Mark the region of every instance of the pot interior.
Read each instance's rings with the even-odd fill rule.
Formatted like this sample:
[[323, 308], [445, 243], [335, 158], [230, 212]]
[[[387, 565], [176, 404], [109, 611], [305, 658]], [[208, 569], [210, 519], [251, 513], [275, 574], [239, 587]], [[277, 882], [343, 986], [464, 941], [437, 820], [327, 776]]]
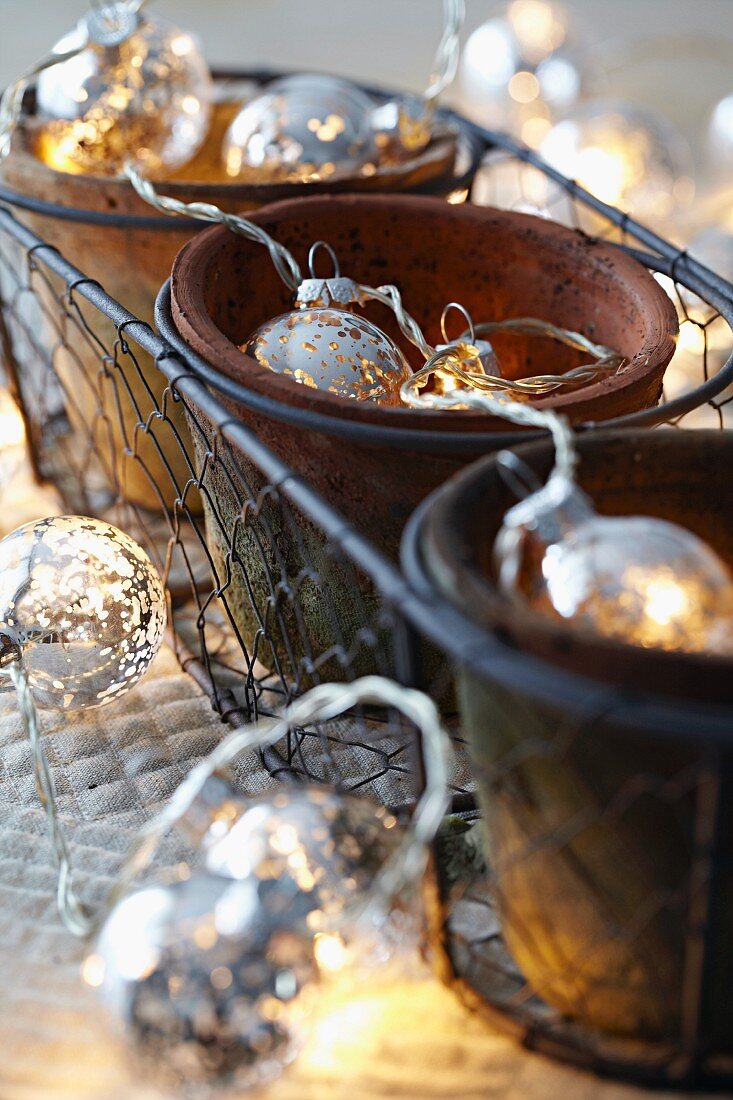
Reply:
[[[640, 649], [578, 630], [568, 623], [551, 621], [500, 598], [495, 585], [493, 547], [505, 513], [516, 501], [492, 456], [474, 464], [437, 493], [423, 526], [423, 553], [428, 571], [444, 594], [470, 618], [537, 656], [577, 672], [636, 689], [728, 702], [733, 698], [730, 682], [733, 661], [724, 657]], [[733, 569], [733, 482], [723, 474], [733, 459], [733, 440], [727, 432], [661, 429], [656, 431], [601, 433], [581, 437], [578, 479], [600, 513], [613, 516], [648, 515], [676, 523], [699, 535]], [[543, 480], [549, 475], [554, 454], [550, 443], [541, 442], [518, 448], [517, 455]]]
[[[342, 273], [370, 286], [396, 283], [410, 312], [416, 317], [431, 344], [443, 343], [439, 327], [443, 307], [453, 300], [463, 304], [475, 322], [533, 315], [581, 333], [616, 350], [636, 364], [644, 363], [675, 324], [670, 304], [644, 268], [606, 244], [535, 217], [471, 207], [462, 208], [424, 200], [359, 203], [344, 197], [335, 202], [319, 200], [277, 206], [259, 215], [257, 222], [293, 252], [305, 272], [308, 251], [313, 241], [324, 240], [336, 250]], [[234, 344], [241, 345], [260, 324], [292, 308], [292, 296], [277, 275], [265, 249], [232, 234], [220, 236], [215, 249], [202, 253], [204, 306], [215, 326]], [[585, 356], [551, 340], [502, 335], [493, 340], [506, 375], [516, 378], [538, 373], [560, 373], [589, 360]], [[404, 346], [405, 342], [388, 310], [373, 304], [366, 309], [372, 319]], [[464, 326], [456, 314], [449, 335], [456, 337]], [[419, 366], [419, 356], [407, 345], [408, 358]]]

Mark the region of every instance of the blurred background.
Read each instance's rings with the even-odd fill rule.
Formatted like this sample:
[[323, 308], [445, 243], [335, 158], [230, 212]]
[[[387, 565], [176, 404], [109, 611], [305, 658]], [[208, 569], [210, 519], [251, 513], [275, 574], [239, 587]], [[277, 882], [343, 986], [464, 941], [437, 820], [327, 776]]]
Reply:
[[[568, 0], [556, 9], [564, 11], [563, 42], [546, 74], [558, 101], [537, 91], [526, 71], [540, 75], [536, 57], [503, 57], [506, 42], [496, 35], [497, 0], [468, 0], [461, 72], [447, 99], [485, 125], [513, 130], [519, 137], [608, 201], [620, 205], [687, 246], [701, 228], [733, 220], [733, 125], [733, 0]], [[440, 0], [154, 0], [156, 12], [201, 37], [207, 58], [214, 66], [263, 67], [333, 71], [355, 79], [411, 90], [424, 88], [443, 20]], [[4, 21], [0, 44], [0, 81], [7, 82], [44, 54], [87, 8], [87, 0], [0, 0]], [[586, 104], [621, 100], [654, 114], [639, 126], [622, 119], [622, 132], [609, 133], [605, 123], [583, 122], [580, 135], [563, 130], [545, 142], [552, 124], [583, 111]], [[545, 44], [552, 32], [532, 10], [549, 6], [535, 0], [520, 0], [513, 7], [525, 10], [525, 45], [534, 35]], [[635, 192], [619, 178], [634, 159], [655, 193]], [[521, 72], [515, 88], [508, 82], [518, 68]], [[675, 188], [672, 202], [659, 196]], [[721, 101], [713, 135], [710, 124]]]

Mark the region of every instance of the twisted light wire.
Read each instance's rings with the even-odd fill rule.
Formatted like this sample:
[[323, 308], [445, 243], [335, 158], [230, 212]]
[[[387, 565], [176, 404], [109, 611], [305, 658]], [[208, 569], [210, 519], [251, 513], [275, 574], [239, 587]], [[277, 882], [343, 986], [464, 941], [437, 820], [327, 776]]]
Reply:
[[280, 717], [251, 724], [228, 735], [181, 783], [166, 806], [138, 831], [102, 908], [95, 915], [88, 912], [75, 893], [71, 855], [59, 817], [55, 784], [43, 746], [38, 717], [22, 658], [10, 665], [10, 676], [15, 686], [22, 720], [32, 750], [37, 791], [46, 816], [58, 871], [57, 899], [60, 917], [70, 933], [83, 938], [94, 934], [135, 879], [150, 865], [163, 838], [185, 815], [209, 778], [244, 753], [269, 747], [284, 738], [291, 729], [336, 718], [357, 705], [379, 705], [393, 708], [407, 718], [419, 730], [425, 783], [401, 843], [377, 873], [367, 896], [347, 908], [344, 920], [362, 920], [366, 913], [383, 912], [402, 889], [422, 874], [427, 856], [427, 847], [437, 831], [447, 808], [449, 771], [452, 750], [435, 705], [426, 695], [379, 676], [368, 676], [349, 684], [324, 684], [313, 689], [285, 709]]
[[43, 746], [37, 711], [32, 695], [25, 667], [21, 658], [10, 665], [8, 671], [15, 689], [22, 723], [31, 748], [36, 788], [39, 800], [46, 815], [48, 831], [52, 843], [57, 869], [57, 903], [60, 916], [67, 929], [75, 935], [81, 937], [87, 936], [93, 928], [92, 918], [77, 897], [74, 890], [72, 862], [64, 831], [59, 818], [56, 787], [52, 772]]
[[457, 71], [460, 55], [460, 36], [465, 18], [465, 0], [444, 0], [444, 29], [437, 49], [429, 82], [423, 96], [427, 118], [434, 113], [438, 100], [447, 87], [453, 82]]
[[494, 393], [471, 390], [454, 391], [448, 394], [438, 394], [414, 389], [414, 376], [403, 382], [400, 393], [402, 401], [410, 407], [437, 410], [475, 409], [490, 413], [523, 427], [532, 427], [547, 431], [551, 434], [555, 449], [555, 464], [550, 479], [556, 477], [572, 481], [577, 463], [577, 454], [573, 432], [567, 419], [551, 410], [540, 409], [524, 401], [504, 397]]

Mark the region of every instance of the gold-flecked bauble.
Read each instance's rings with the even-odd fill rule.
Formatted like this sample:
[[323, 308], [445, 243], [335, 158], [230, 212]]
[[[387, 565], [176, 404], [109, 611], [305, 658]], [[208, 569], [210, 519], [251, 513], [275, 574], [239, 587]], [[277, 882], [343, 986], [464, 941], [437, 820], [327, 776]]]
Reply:
[[24, 525], [0, 541], [0, 632], [17, 642], [35, 702], [40, 706], [67, 709], [98, 707], [113, 701], [134, 685], [146, 671], [162, 643], [166, 621], [166, 602], [161, 580], [142, 548], [129, 536], [106, 522], [75, 515], [45, 519]]
[[[107, 47], [91, 42], [80, 53], [42, 72], [37, 79], [37, 114], [44, 123], [37, 148], [40, 158], [55, 169], [75, 174], [120, 175], [129, 161], [148, 175], [159, 175], [191, 160], [207, 134], [214, 88], [209, 69], [192, 36], [161, 20], [145, 17], [124, 42]], [[82, 24], [56, 44], [55, 53], [67, 53], [84, 41], [85, 28]]]
[[355, 85], [344, 79], [318, 74], [297, 74], [269, 83], [263, 94], [244, 106], [232, 123], [225, 137], [222, 154], [227, 174], [232, 178], [303, 182], [327, 180], [342, 176], [373, 172], [377, 155], [371, 119], [375, 101]]
[[[517, 590], [535, 611], [565, 621], [590, 632], [644, 648], [733, 655], [733, 576], [718, 555], [697, 536], [678, 525], [648, 516], [607, 517], [596, 514], [582, 494], [573, 486], [535, 515], [531, 496], [512, 510], [516, 519], [526, 513], [527, 524], [513, 529], [522, 531], [522, 561], [518, 570], [513, 572]], [[515, 537], [506, 544], [518, 547]], [[501, 555], [502, 534], [498, 546]]]
[[200, 1096], [203, 1089], [218, 1086], [246, 1089], [275, 1078], [300, 1050], [319, 975], [311, 938], [305, 930], [303, 899], [276, 881], [241, 881], [196, 871], [183, 881], [149, 886], [127, 895], [114, 907], [82, 969], [83, 978], [99, 991], [128, 1043], [140, 1074], [177, 1096]]
[[352, 312], [335, 307], [307, 306], [282, 315], [260, 326], [240, 349], [265, 368], [291, 378], [297, 383], [342, 397], [385, 404], [399, 404], [399, 387], [411, 373], [403, 354], [392, 340], [369, 320]]

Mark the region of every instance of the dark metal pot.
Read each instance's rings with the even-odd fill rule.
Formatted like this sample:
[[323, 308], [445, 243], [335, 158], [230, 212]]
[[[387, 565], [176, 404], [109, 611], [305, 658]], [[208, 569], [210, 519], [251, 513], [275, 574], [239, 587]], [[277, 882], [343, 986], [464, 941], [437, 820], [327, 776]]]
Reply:
[[[426, 501], [405, 532], [402, 561], [413, 585], [433, 604], [431, 629], [458, 666], [460, 710], [473, 759], [503, 935], [533, 994], [578, 1023], [613, 1035], [665, 1044], [665, 1059], [696, 1062], [733, 1054], [733, 1026], [728, 1004], [733, 964], [733, 661], [719, 657], [643, 650], [595, 637], [507, 605], [497, 594], [492, 573], [492, 547], [504, 512], [514, 501], [492, 456], [463, 471]], [[723, 474], [733, 460], [733, 441], [726, 433], [665, 431], [600, 433], [580, 439], [580, 482], [603, 514], [650, 514], [683, 524], [706, 540], [733, 566], [733, 482]], [[553, 457], [548, 443], [520, 447], [517, 453], [543, 478]], [[512, 1011], [531, 1016], [519, 997]]]

